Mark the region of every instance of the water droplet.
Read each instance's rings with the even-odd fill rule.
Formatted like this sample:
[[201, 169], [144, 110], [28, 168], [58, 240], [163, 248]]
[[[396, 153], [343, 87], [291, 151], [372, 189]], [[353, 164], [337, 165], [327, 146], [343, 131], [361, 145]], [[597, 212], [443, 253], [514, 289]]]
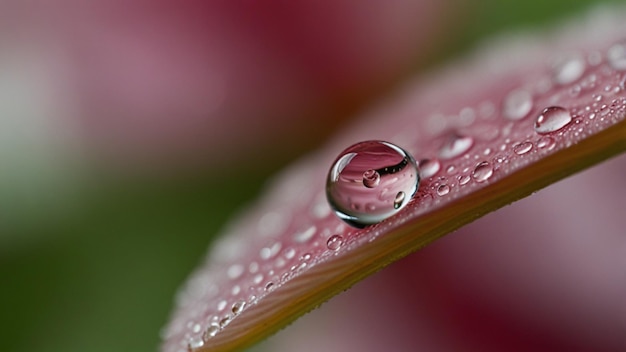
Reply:
[[436, 192], [437, 192], [438, 195], [441, 196], [447, 195], [450, 191], [450, 187], [448, 185], [444, 184], [438, 187]]
[[287, 248], [284, 253], [284, 257], [287, 259], [291, 259], [295, 257], [296, 252], [294, 248]]
[[610, 66], [615, 70], [622, 71], [626, 70], [626, 40], [614, 44], [608, 51], [607, 54], [607, 58]]
[[304, 243], [308, 241], [314, 236], [317, 231], [317, 227], [314, 225], [308, 227], [302, 231], [296, 232], [294, 236], [293, 236], [295, 241], [299, 243]]
[[222, 300], [218, 303], [217, 308], [218, 311], [223, 311], [225, 308], [227, 304], [227, 301], [226, 300]]
[[462, 175], [458, 177], [459, 185], [463, 186], [463, 185], [467, 184], [470, 180], [470, 176], [468, 175]]
[[229, 278], [234, 280], [235, 279], [239, 278], [242, 274], [244, 270], [244, 269], [243, 265], [239, 264], [234, 264], [229, 267], [227, 271], [227, 274]]
[[533, 146], [532, 142], [527, 141], [516, 144], [513, 148], [514, 153], [518, 155], [522, 155], [525, 154], [531, 150], [532, 150]]
[[232, 318], [230, 315], [225, 315], [219, 322], [220, 329], [221, 328], [223, 328], [230, 323], [230, 322]]
[[402, 192], [398, 192], [394, 200], [394, 209], [399, 209], [402, 205], [406, 197], [405, 198], [405, 193], [401, 191]]
[[343, 237], [339, 235], [334, 235], [330, 237], [329, 237], [327, 241], [327, 245], [328, 249], [335, 251], [339, 249], [343, 243]]
[[274, 242], [272, 245], [265, 247], [261, 249], [259, 254], [262, 259], [266, 260], [271, 258], [275, 256], [280, 250], [282, 246], [283, 245], [279, 242]]
[[569, 84], [574, 82], [581, 78], [585, 70], [585, 60], [579, 55], [574, 55], [558, 61], [554, 66], [553, 71], [553, 78], [556, 83], [562, 85]]
[[434, 175], [440, 170], [441, 166], [440, 162], [436, 159], [422, 159], [419, 163], [419, 169], [420, 175], [422, 179], [430, 177]]
[[267, 283], [265, 287], [265, 291], [268, 292], [272, 291], [274, 288], [274, 283], [270, 281], [270, 282]]
[[554, 139], [552, 137], [548, 136], [544, 136], [537, 141], [537, 147], [541, 149], [545, 149], [550, 150], [554, 148], [556, 144]]
[[454, 134], [450, 137], [442, 147], [439, 152], [439, 156], [443, 159], [451, 159], [461, 155], [469, 150], [472, 146], [474, 142], [473, 138], [471, 137]]
[[204, 346], [204, 342], [202, 338], [196, 337], [192, 337], [191, 339], [190, 337], [188, 344], [188, 348], [189, 350], [193, 350]]
[[[413, 196], [418, 189], [420, 176], [414, 159], [405, 151], [399, 147], [387, 142], [379, 141], [366, 141], [354, 145], [343, 151], [333, 164], [328, 175], [326, 190], [328, 201], [338, 217], [356, 227], [362, 227], [379, 222], [395, 214], [408, 202], [403, 200], [397, 203], [396, 198], [400, 193], [409, 198]], [[369, 187], [366, 183], [366, 174], [371, 174], [376, 181]], [[378, 185], [384, 190], [379, 192]]]
[[213, 337], [219, 332], [220, 328], [220, 327], [218, 324], [214, 323], [208, 327], [203, 336], [203, 339], [206, 341]]
[[311, 259], [312, 257], [313, 256], [309, 253], [305, 253], [301, 256], [300, 260], [305, 261], [307, 261]]
[[253, 278], [253, 282], [256, 284], [260, 284], [264, 277], [263, 274], [260, 273], [258, 274]]
[[377, 186], [380, 182], [380, 175], [376, 170], [370, 169], [366, 170], [363, 174], [363, 185], [368, 188], [373, 188]]
[[561, 107], [556, 106], [552, 106], [547, 108], [543, 110], [541, 114], [538, 116], [534, 126], [536, 132], [540, 134], [545, 134], [554, 132], [559, 130], [564, 127], [572, 121], [570, 113], [565, 109]]
[[529, 114], [532, 109], [533, 105], [533, 101], [531, 93], [529, 91], [522, 89], [517, 89], [512, 91], [508, 94], [504, 100], [503, 105], [503, 113], [505, 118], [512, 120], [519, 120], [525, 117]]
[[483, 182], [489, 179], [493, 174], [493, 170], [492, 165], [488, 162], [484, 161], [478, 164], [477, 164], [472, 173], [472, 178], [478, 182]]
[[243, 300], [239, 300], [232, 305], [231, 309], [232, 313], [236, 315], [240, 313], [245, 307], [246, 306], [246, 302]]

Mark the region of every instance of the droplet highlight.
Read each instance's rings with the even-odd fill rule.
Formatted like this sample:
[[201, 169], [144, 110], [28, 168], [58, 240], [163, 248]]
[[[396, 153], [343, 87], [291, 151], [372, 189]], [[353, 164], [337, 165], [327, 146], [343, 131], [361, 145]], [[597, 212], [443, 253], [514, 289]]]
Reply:
[[363, 227], [383, 221], [396, 213], [404, 207], [416, 192], [419, 186], [420, 175], [415, 161], [411, 155], [401, 148], [388, 142], [380, 141], [367, 141], [355, 144], [342, 152], [332, 165], [327, 178], [326, 193], [329, 204], [337, 216], [351, 225], [357, 227]]
[[537, 118], [535, 122], [534, 128], [537, 133], [542, 134], [552, 133], [557, 131], [561, 129], [567, 125], [573, 120], [568, 110], [561, 107], [555, 106], [545, 108], [542, 112]]
[[373, 188], [377, 186], [380, 182], [380, 175], [376, 170], [370, 169], [363, 173], [363, 185], [368, 188]]

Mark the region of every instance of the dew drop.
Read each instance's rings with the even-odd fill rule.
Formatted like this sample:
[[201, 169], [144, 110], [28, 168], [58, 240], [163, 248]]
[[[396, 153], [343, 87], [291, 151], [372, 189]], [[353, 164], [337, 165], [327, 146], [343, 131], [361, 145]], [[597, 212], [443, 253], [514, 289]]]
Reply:
[[478, 164], [477, 164], [472, 173], [472, 178], [478, 182], [483, 182], [489, 179], [493, 174], [493, 170], [492, 165], [488, 162], [484, 161]]
[[565, 109], [561, 107], [555, 106], [545, 108], [542, 112], [536, 119], [534, 127], [536, 132], [540, 134], [545, 134], [554, 132], [559, 130], [564, 127], [572, 121], [570, 113]]
[[228, 268], [227, 273], [227, 274], [229, 278], [234, 280], [240, 277], [243, 273], [244, 269], [243, 265], [239, 264], [233, 264]]
[[516, 144], [513, 148], [514, 153], [518, 155], [522, 155], [527, 153], [532, 150], [533, 146], [532, 142], [526, 141]]
[[420, 175], [422, 179], [428, 178], [434, 175], [440, 170], [441, 166], [440, 162], [436, 159], [422, 159], [419, 163], [419, 169]]
[[574, 55], [561, 60], [557, 62], [553, 69], [553, 78], [554, 82], [560, 85], [564, 85], [572, 83], [576, 81], [581, 78], [585, 70], [585, 60], [579, 55]]
[[517, 89], [510, 92], [505, 98], [503, 104], [503, 114], [507, 119], [512, 120], [518, 120], [522, 119], [528, 115], [532, 109], [533, 105], [533, 101], [531, 93], [529, 91], [522, 89]]
[[266, 260], [271, 258], [275, 256], [280, 250], [282, 246], [283, 245], [279, 242], [274, 242], [273, 244], [268, 246], [261, 249], [259, 254], [262, 259]]
[[220, 328], [224, 328], [225, 326], [229, 324], [232, 318], [230, 315], [225, 315], [219, 322], [219, 324]]
[[437, 192], [438, 195], [441, 196], [447, 195], [450, 191], [450, 187], [448, 185], [444, 184], [438, 187], [436, 192]]
[[274, 288], [274, 283], [270, 281], [270, 282], [267, 283], [265, 287], [265, 291], [268, 292], [272, 291]]
[[204, 340], [201, 338], [198, 337], [194, 337], [190, 339], [188, 343], [188, 349], [191, 350], [197, 349], [203, 347], [204, 345]]
[[236, 315], [240, 313], [245, 307], [246, 306], [246, 302], [243, 300], [239, 300], [232, 305], [231, 309], [232, 313]]
[[376, 170], [370, 169], [366, 170], [363, 174], [363, 185], [368, 188], [373, 188], [377, 186], [380, 182], [380, 175]]
[[468, 175], [462, 175], [458, 177], [459, 185], [461, 185], [462, 186], [467, 184], [470, 180], [470, 176]]
[[[327, 198], [331, 207], [337, 216], [351, 225], [357, 227], [363, 227], [377, 223], [395, 214], [408, 203], [404, 200], [413, 196], [419, 187], [420, 175], [415, 161], [412, 156], [400, 147], [384, 141], [368, 141], [358, 143], [344, 150], [333, 164], [328, 175], [326, 190]], [[396, 201], [401, 192], [404, 198], [399, 202]]]
[[554, 139], [552, 137], [548, 136], [544, 136], [537, 141], [537, 147], [541, 149], [545, 149], [550, 150], [554, 148], [556, 144]]
[[334, 235], [330, 237], [329, 237], [327, 241], [327, 245], [328, 249], [335, 251], [339, 249], [343, 243], [343, 237], [339, 235]]
[[474, 142], [473, 138], [471, 137], [454, 134], [451, 136], [441, 148], [439, 152], [439, 156], [443, 159], [451, 159], [461, 155], [469, 150], [472, 146]]
[[401, 208], [406, 197], [405, 198], [405, 193], [401, 191], [402, 192], [398, 192], [394, 200], [394, 209], [398, 209]]
[[610, 66], [615, 70], [622, 71], [626, 70], [626, 40], [614, 44], [608, 51], [607, 54], [607, 58]]
[[227, 304], [227, 301], [226, 300], [222, 300], [218, 303], [217, 308], [218, 311], [223, 311], [225, 308]]
[[295, 257], [296, 252], [294, 248], [287, 248], [284, 253], [284, 257], [287, 259], [291, 259]]
[[220, 327], [218, 324], [214, 323], [208, 327], [203, 336], [203, 339], [206, 341], [213, 337], [219, 332], [220, 328]]

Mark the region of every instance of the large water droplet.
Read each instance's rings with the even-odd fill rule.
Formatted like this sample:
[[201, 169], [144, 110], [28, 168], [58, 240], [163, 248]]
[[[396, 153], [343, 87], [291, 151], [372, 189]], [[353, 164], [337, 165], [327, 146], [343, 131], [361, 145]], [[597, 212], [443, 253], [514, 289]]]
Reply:
[[562, 85], [572, 83], [576, 81], [581, 78], [585, 70], [585, 61], [583, 57], [579, 55], [574, 55], [561, 60], [554, 66], [553, 74], [553, 78], [556, 83]]
[[607, 54], [607, 58], [610, 65], [613, 69], [617, 70], [622, 71], [626, 70], [626, 40], [621, 41], [615, 44], [608, 50]]
[[482, 162], [478, 164], [477, 164], [473, 171], [472, 176], [472, 178], [478, 182], [483, 182], [489, 179], [493, 174], [493, 170], [492, 165], [488, 162]]
[[552, 137], [548, 136], [544, 136], [537, 141], [537, 147], [541, 149], [545, 149], [550, 150], [554, 148], [556, 144], [554, 139]]
[[419, 169], [421, 178], [424, 179], [430, 177], [434, 175], [440, 170], [441, 166], [440, 162], [436, 159], [422, 159], [419, 163]]
[[503, 105], [503, 113], [506, 118], [512, 120], [519, 120], [527, 116], [530, 112], [533, 106], [533, 101], [531, 93], [529, 91], [522, 89], [517, 89], [512, 91], [508, 94], [504, 100]]
[[561, 107], [556, 106], [552, 106], [547, 108], [543, 110], [541, 114], [538, 116], [534, 126], [536, 132], [540, 134], [545, 134], [554, 132], [559, 130], [571, 122], [572, 120], [570, 113], [565, 109]]
[[456, 134], [450, 137], [442, 147], [439, 152], [439, 156], [443, 159], [451, 159], [461, 155], [469, 150], [472, 146], [474, 142], [472, 137], [456, 135]]
[[339, 235], [334, 235], [330, 237], [329, 237], [327, 241], [327, 246], [329, 249], [334, 251], [339, 249], [343, 243], [343, 237]]
[[[344, 150], [332, 165], [327, 179], [326, 192], [329, 203], [339, 218], [356, 227], [362, 227], [379, 222], [393, 215], [405, 206], [418, 189], [420, 177], [415, 161], [408, 153], [401, 148], [388, 142], [378, 141], [366, 141], [354, 145]], [[371, 170], [378, 174], [376, 185], [369, 186], [365, 184], [365, 175], [373, 174]], [[405, 196], [398, 203], [398, 196], [401, 192]]]

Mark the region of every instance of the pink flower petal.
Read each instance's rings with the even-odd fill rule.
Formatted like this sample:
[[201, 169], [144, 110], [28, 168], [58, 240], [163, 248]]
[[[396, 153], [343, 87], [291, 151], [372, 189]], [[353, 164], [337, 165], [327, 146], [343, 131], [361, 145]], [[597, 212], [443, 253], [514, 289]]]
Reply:
[[[225, 350], [246, 346], [266, 336], [366, 276], [466, 223], [585, 167], [626, 149], [626, 94], [624, 86], [625, 73], [609, 53], [620, 43], [626, 30], [621, 11], [597, 14], [557, 32], [496, 45], [438, 74], [409, 86], [397, 97], [369, 114], [315, 154], [294, 165], [278, 177], [262, 199], [228, 228], [180, 293], [172, 320], [164, 332], [164, 351], [204, 350]], [[360, 230], [349, 227], [333, 215], [324, 197], [325, 174], [338, 153], [350, 144], [367, 139], [388, 140], [404, 147], [418, 159], [438, 160], [439, 168], [423, 179], [415, 198], [400, 213], [376, 225]], [[327, 248], [328, 238], [341, 235], [341, 247]]]

